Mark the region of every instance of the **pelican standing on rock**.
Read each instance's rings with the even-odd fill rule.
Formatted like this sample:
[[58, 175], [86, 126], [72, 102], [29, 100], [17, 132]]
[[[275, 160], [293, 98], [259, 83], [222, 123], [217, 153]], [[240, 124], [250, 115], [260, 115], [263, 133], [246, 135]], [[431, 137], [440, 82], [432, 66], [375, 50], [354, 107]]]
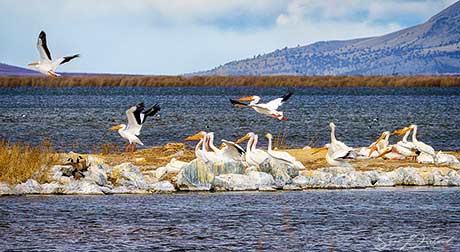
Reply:
[[[258, 103], [262, 99], [258, 96], [254, 96], [244, 97], [234, 100], [235, 99], [230, 99], [230, 101], [234, 106], [239, 107], [249, 107], [253, 108], [257, 112], [275, 118], [279, 120], [287, 120], [282, 111], [278, 111], [278, 108], [288, 100], [292, 96], [293, 92], [289, 92], [282, 96], [276, 99], [272, 100], [267, 103]], [[250, 101], [249, 105], [241, 101]]]
[[417, 132], [417, 125], [416, 125], [413, 124], [408, 127], [413, 130], [412, 137], [412, 141], [416, 149], [422, 153], [424, 153], [432, 157], [435, 164], [436, 162], [437, 164], [437, 155], [433, 147], [432, 147], [428, 145], [423, 142], [419, 141], [418, 140], [416, 136]]
[[348, 146], [342, 142], [337, 140], [335, 136], [335, 128], [336, 128], [335, 124], [331, 122], [329, 125], [331, 129], [331, 143], [326, 145], [314, 153], [318, 152], [322, 149], [327, 149], [326, 160], [328, 164], [332, 166], [345, 167], [352, 167], [348, 162], [357, 158], [358, 154], [354, 149]]
[[44, 31], [41, 31], [38, 38], [37, 44], [37, 48], [39, 52], [40, 56], [40, 61], [34, 62], [27, 65], [34, 67], [41, 73], [49, 76], [56, 77], [61, 76], [55, 72], [58, 66], [68, 62], [80, 56], [81, 55], [77, 54], [70, 56], [63, 57], [53, 60], [52, 59], [51, 54], [49, 50], [47, 45], [46, 34]]
[[262, 150], [256, 148], [256, 146], [258, 141], [258, 137], [255, 133], [251, 132], [249, 132], [244, 136], [236, 141], [236, 144], [238, 144], [247, 140], [248, 140], [246, 151], [244, 158], [246, 162], [249, 166], [254, 166], [260, 169], [260, 165], [266, 162], [270, 161], [271, 157], [268, 153]]
[[277, 151], [272, 150], [272, 138], [273, 138], [272, 134], [268, 133], [264, 136], [268, 139], [268, 146], [267, 151], [268, 153], [273, 159], [288, 163], [289, 164], [296, 169], [300, 170], [305, 169], [305, 166], [299, 161], [294, 157], [288, 153], [287, 152]]
[[117, 130], [121, 137], [127, 140], [129, 144], [125, 146], [125, 152], [128, 152], [128, 148], [131, 148], [131, 154], [136, 150], [136, 144], [144, 145], [138, 137], [136, 137], [140, 135], [140, 131], [147, 117], [155, 115], [156, 113], [160, 111], [160, 105], [156, 104], [146, 111], [145, 108], [144, 103], [140, 103], [134, 106], [133, 106], [126, 110], [126, 114], [128, 119], [128, 125], [122, 124], [117, 125], [110, 128], [109, 130]]

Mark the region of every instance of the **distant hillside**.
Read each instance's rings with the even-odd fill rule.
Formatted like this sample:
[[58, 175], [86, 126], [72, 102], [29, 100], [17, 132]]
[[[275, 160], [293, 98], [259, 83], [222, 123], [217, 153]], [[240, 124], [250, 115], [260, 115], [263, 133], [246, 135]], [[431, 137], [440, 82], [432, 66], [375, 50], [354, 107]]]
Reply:
[[310, 45], [293, 48], [286, 48], [253, 58], [230, 62], [224, 65], [208, 71], [198, 72], [191, 75], [409, 75], [432, 74], [449, 74], [460, 73], [460, 2], [457, 2], [422, 24], [382, 36], [342, 41], [336, 41], [318, 42]]
[[0, 76], [37, 76], [41, 74], [37, 72], [26, 68], [24, 68], [0, 63]]

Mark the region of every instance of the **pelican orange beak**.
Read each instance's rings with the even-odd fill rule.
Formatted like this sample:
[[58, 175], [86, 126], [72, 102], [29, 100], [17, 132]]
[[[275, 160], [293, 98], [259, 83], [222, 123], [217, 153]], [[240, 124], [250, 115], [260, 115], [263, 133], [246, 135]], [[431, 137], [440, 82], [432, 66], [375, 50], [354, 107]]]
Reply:
[[243, 101], [253, 101], [254, 100], [254, 96], [249, 96], [247, 97], [243, 97], [236, 100]]
[[246, 134], [246, 135], [236, 141], [235, 143], [238, 144], [245, 141], [250, 139], [250, 135], [248, 134]]
[[200, 132], [199, 132], [196, 134], [192, 136], [190, 136], [184, 139], [187, 141], [197, 141], [202, 139], [203, 137], [201, 130]]
[[404, 127], [404, 128], [397, 130], [393, 131], [391, 134], [391, 135], [395, 135], [395, 134], [399, 135], [403, 135], [407, 132], [413, 129], [409, 127]]
[[116, 126], [111, 126], [113, 127], [109, 128], [109, 130], [114, 131], [122, 128], [122, 126], [120, 125], [114, 125]]
[[368, 157], [370, 157], [374, 151], [377, 151], [377, 149], [376, 145], [372, 145], [369, 152]]
[[29, 64], [27, 65], [29, 66], [34, 66], [39, 65], [39, 62], [33, 62]]
[[312, 152], [312, 154], [316, 154], [320, 152], [329, 149], [325, 146], [324, 146], [320, 148], [319, 148], [316, 150]]

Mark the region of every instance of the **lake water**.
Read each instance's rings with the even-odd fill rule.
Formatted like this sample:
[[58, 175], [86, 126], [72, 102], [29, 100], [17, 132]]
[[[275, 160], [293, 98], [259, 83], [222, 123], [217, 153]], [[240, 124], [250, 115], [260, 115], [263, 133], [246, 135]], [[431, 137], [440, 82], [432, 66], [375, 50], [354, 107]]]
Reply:
[[181, 251], [185, 250], [206, 251], [378, 251], [460, 251], [460, 219], [459, 188], [389, 188], [383, 189], [349, 190], [314, 190], [299, 192], [196, 193], [163, 195], [64, 196], [0, 197], [0, 250], [31, 251]]
[[[162, 145], [168, 142], [180, 142], [187, 136], [202, 130], [215, 132], [217, 142], [221, 139], [235, 140], [250, 131], [260, 134], [270, 132], [274, 135], [286, 134], [286, 144], [290, 147], [301, 147], [307, 145], [322, 145], [329, 141], [328, 122], [336, 122], [338, 138], [351, 146], [363, 146], [371, 144], [384, 130], [392, 130], [414, 123], [419, 125], [419, 139], [431, 145], [436, 149], [449, 150], [460, 150], [460, 88], [265, 88], [243, 87], [154, 87], [85, 87], [51, 88], [17, 87], [19, 88], [0, 88], [0, 138], [15, 142], [26, 142], [36, 144], [46, 138], [51, 140], [58, 150], [92, 152], [106, 142], [123, 145], [123, 141], [118, 134], [107, 130], [111, 126], [125, 122], [125, 109], [139, 102], [144, 102], [148, 106], [158, 102], [162, 107], [160, 118], [150, 118], [144, 126], [140, 137], [146, 146]], [[289, 121], [280, 121], [257, 114], [251, 109], [233, 108], [227, 99], [256, 94], [267, 100], [280, 96], [290, 89], [295, 94], [282, 108]], [[261, 134], [260, 140], [262, 147], [267, 145]]]

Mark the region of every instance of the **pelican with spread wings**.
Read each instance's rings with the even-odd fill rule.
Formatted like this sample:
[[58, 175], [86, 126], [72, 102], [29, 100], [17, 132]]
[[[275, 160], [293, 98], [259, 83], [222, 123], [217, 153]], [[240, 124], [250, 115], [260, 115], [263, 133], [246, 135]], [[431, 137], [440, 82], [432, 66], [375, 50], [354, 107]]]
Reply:
[[[230, 99], [230, 102], [236, 107], [249, 107], [253, 108], [257, 112], [275, 118], [279, 120], [287, 120], [287, 117], [284, 116], [282, 111], [278, 111], [278, 108], [288, 100], [293, 94], [291, 91], [282, 96], [266, 103], [259, 103], [262, 97], [256, 96], [252, 96], [244, 97], [237, 99]], [[244, 103], [244, 101], [249, 101], [249, 104]]]
[[37, 43], [37, 48], [39, 52], [40, 56], [40, 60], [27, 65], [37, 69], [41, 73], [49, 76], [56, 77], [61, 76], [55, 72], [58, 66], [68, 62], [80, 56], [81, 55], [77, 54], [70, 56], [61, 57], [57, 59], [53, 60], [52, 59], [50, 51], [47, 45], [46, 33], [43, 31], [41, 31], [38, 38]]
[[132, 154], [136, 149], [136, 144], [144, 145], [138, 137], [140, 134], [141, 129], [145, 121], [148, 116], [152, 116], [160, 111], [160, 107], [157, 103], [149, 109], [145, 110], [144, 102], [139, 104], [135, 105], [126, 110], [126, 114], [128, 119], [128, 125], [122, 124], [117, 125], [110, 128], [109, 130], [117, 130], [121, 137], [127, 140], [129, 144], [125, 146], [125, 152], [129, 152], [128, 151], [130, 147]]

